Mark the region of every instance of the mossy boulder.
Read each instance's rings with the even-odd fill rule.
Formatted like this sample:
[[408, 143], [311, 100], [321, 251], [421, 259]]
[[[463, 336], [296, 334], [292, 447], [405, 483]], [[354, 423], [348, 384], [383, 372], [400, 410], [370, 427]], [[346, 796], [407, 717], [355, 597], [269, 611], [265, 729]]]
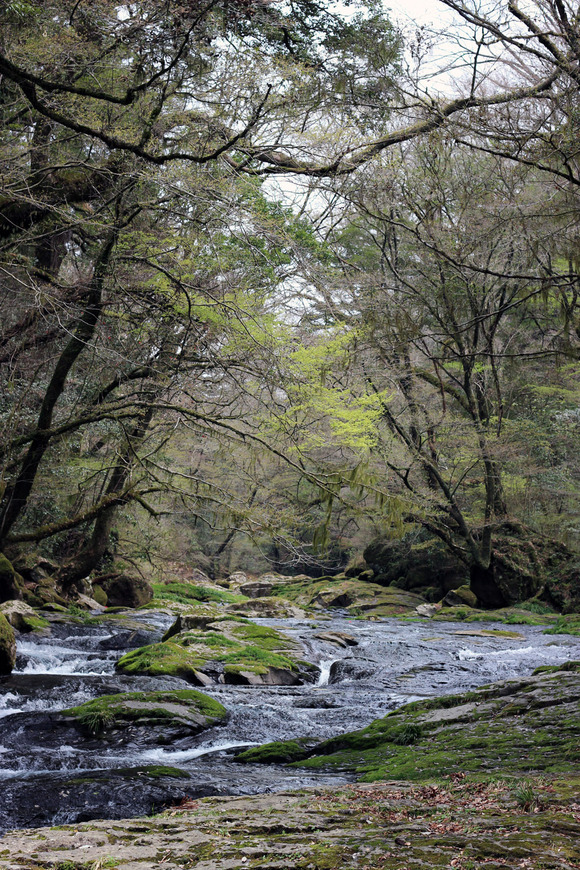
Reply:
[[419, 592], [430, 587], [440, 590], [440, 597], [450, 590], [469, 583], [469, 569], [447, 549], [439, 539], [429, 536], [424, 530], [407, 535], [401, 541], [378, 537], [368, 545], [364, 551], [364, 562], [374, 572], [373, 581], [383, 586], [395, 586], [402, 589]]
[[279, 578], [279, 583], [274, 588], [276, 595], [297, 603], [303, 606], [330, 609], [346, 609], [352, 616], [363, 615], [367, 618], [402, 615], [415, 610], [424, 600], [421, 596], [400, 589], [383, 587], [377, 584], [337, 575], [316, 580], [304, 576]]
[[22, 593], [23, 579], [6, 556], [0, 552], [0, 602], [22, 598]]
[[260, 598], [271, 595], [273, 588], [273, 583], [262, 579], [254, 581], [246, 582], [239, 585], [239, 589], [240, 593], [249, 598]]
[[447, 607], [460, 606], [464, 605], [471, 608], [477, 607], [478, 601], [477, 597], [473, 591], [466, 585], [454, 590], [450, 590], [443, 599], [442, 605]]
[[473, 565], [470, 574], [470, 588], [477, 596], [480, 606], [487, 608], [497, 608], [515, 605], [536, 597], [559, 610], [570, 612], [580, 609], [580, 564], [574, 554], [558, 541], [540, 534], [515, 521], [506, 521], [494, 530], [490, 566], [485, 569]]
[[244, 750], [236, 755], [236, 761], [243, 763], [282, 764], [288, 764], [308, 758], [320, 742], [311, 738], [302, 737], [294, 740], [277, 741]]
[[0, 613], [0, 675], [10, 674], [15, 666], [16, 658], [16, 643], [14, 630], [4, 615]]
[[136, 608], [145, 605], [153, 599], [153, 588], [144, 578], [124, 573], [113, 573], [108, 575], [102, 575], [96, 579], [97, 585], [101, 587], [107, 597], [107, 605], [116, 606]]
[[101, 606], [105, 607], [108, 603], [108, 597], [102, 586], [98, 584], [93, 584], [92, 589], [92, 596], [95, 601]]
[[50, 624], [47, 620], [37, 614], [34, 609], [22, 601], [16, 600], [4, 602], [0, 607], [0, 613], [2, 613], [13, 628], [17, 631], [23, 633], [48, 629]]
[[165, 743], [168, 728], [173, 732], [197, 733], [208, 728], [226, 721], [228, 714], [225, 708], [217, 701], [195, 690], [181, 690], [177, 691], [141, 692], [122, 693], [103, 696], [73, 708], [62, 711], [62, 715], [73, 718], [82, 730], [94, 735], [113, 730], [122, 730], [130, 725], [150, 729], [162, 726], [165, 733], [162, 738]]
[[196, 629], [200, 629], [204, 630], [213, 623], [217, 623], [223, 620], [228, 620], [239, 621], [240, 618], [226, 613], [223, 608], [216, 604], [206, 603], [201, 603], [188, 610], [183, 612], [178, 615], [175, 621], [162, 638], [165, 641], [185, 631]]
[[369, 616], [392, 616], [415, 610], [425, 600], [420, 596], [397, 588], [385, 588], [377, 584], [364, 582], [352, 579], [346, 579], [337, 581], [329, 582], [318, 581], [316, 590], [311, 602], [327, 608], [336, 608], [347, 609], [352, 615], [363, 614]]
[[294, 641], [276, 630], [251, 623], [223, 620], [206, 626], [202, 629], [192, 629], [180, 632], [167, 640], [132, 651], [123, 656], [117, 664], [118, 671], [127, 674], [169, 675], [181, 677], [196, 685], [207, 685], [212, 682], [255, 685], [261, 684], [292, 685], [314, 680], [319, 669], [300, 659], [301, 649]]
[[580, 613], [580, 560], [570, 556], [555, 566], [547, 565], [545, 585], [539, 597], [547, 603], [555, 607], [564, 614]]

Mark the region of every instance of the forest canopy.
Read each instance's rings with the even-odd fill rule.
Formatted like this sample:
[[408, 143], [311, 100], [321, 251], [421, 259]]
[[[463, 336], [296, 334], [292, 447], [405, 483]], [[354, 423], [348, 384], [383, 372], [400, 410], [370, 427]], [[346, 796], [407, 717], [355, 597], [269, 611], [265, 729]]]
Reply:
[[[123, 559], [135, 567], [160, 559], [202, 556], [211, 572], [251, 566], [338, 571], [375, 539], [434, 541], [466, 568], [480, 603], [492, 606], [509, 598], [502, 576], [516, 575], [520, 598], [539, 592], [542, 552], [569, 566], [578, 550], [579, 433], [579, 121], [580, 19], [572, 3], [561, 0], [485, 4], [440, 0], [456, 14], [448, 51], [432, 53], [442, 34], [403, 31], [376, 0], [335, 5], [319, 0], [239, 0], [132, 3], [8, 0], [0, 4], [0, 296], [2, 311], [0, 342], [0, 550], [16, 567], [50, 562], [53, 581], [66, 591]], [[5, 574], [2, 598], [21, 595], [17, 574]]]

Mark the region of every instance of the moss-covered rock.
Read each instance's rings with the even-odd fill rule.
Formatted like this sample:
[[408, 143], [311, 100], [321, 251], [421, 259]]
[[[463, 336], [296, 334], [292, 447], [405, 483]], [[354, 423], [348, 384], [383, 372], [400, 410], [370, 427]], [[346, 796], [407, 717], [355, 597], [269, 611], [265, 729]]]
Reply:
[[11, 673], [15, 665], [16, 657], [16, 644], [14, 630], [4, 615], [0, 613], [0, 675]]
[[45, 618], [41, 616], [31, 607], [22, 601], [13, 600], [5, 602], [0, 605], [0, 611], [15, 630], [22, 633], [45, 630], [49, 628], [50, 624]]
[[553, 625], [546, 629], [544, 633], [547, 634], [568, 634], [578, 636], [580, 636], [580, 613], [576, 613], [574, 614], [568, 614], [557, 618]]
[[102, 575], [95, 580], [104, 592], [107, 598], [107, 605], [112, 606], [130, 607], [135, 608], [145, 605], [153, 599], [153, 588], [143, 577], [130, 575], [126, 573], [114, 573], [109, 575]]
[[287, 764], [308, 758], [314, 749], [318, 745], [318, 741], [305, 737], [292, 740], [273, 742], [239, 752], [236, 756], [236, 761], [244, 763]]
[[300, 659], [301, 649], [294, 641], [274, 629], [243, 621], [223, 620], [207, 625], [202, 629], [191, 629], [183, 631], [160, 643], [140, 648], [124, 655], [117, 664], [117, 670], [126, 674], [171, 675], [181, 677], [196, 685], [207, 685], [211, 682], [255, 684], [297, 684], [314, 679], [318, 671], [316, 667]]
[[82, 729], [92, 734], [99, 734], [114, 729], [118, 730], [131, 725], [137, 725], [149, 729], [159, 725], [175, 730], [196, 733], [225, 721], [228, 715], [226, 709], [217, 701], [195, 690], [121, 693], [103, 696], [73, 708], [62, 711], [62, 715], [73, 718]]
[[0, 602], [22, 598], [23, 579], [14, 568], [12, 564], [4, 554], [0, 553]]
[[449, 590], [469, 583], [469, 571], [466, 565], [456, 558], [443, 544], [440, 540], [422, 530], [411, 533], [400, 540], [394, 540], [382, 537], [371, 542], [364, 551], [364, 560], [374, 573], [373, 581], [386, 586], [394, 585], [399, 588], [420, 592], [432, 586], [440, 592], [437, 597], [441, 597]]
[[[541, 535], [519, 523], [505, 521], [494, 533], [490, 568], [483, 570], [474, 566], [471, 570], [470, 587], [483, 607], [494, 608], [513, 605], [539, 595], [549, 602], [561, 607], [564, 601], [566, 583], [563, 579], [568, 575], [574, 560], [573, 555], [562, 543]], [[559, 603], [557, 590], [560, 584], [561, 598]], [[573, 609], [572, 599], [569, 608]]]
[[95, 601], [101, 606], [107, 606], [108, 601], [108, 597], [102, 586], [98, 584], [92, 584], [92, 596]]
[[580, 562], [578, 558], [571, 557], [553, 566], [548, 564], [546, 572], [545, 585], [539, 597], [565, 614], [580, 612]]
[[571, 775], [511, 782], [499, 781], [484, 784], [468, 779], [448, 780], [442, 785], [396, 782], [350, 785], [244, 797], [186, 800], [166, 813], [153, 818], [68, 824], [40, 831], [14, 831], [5, 836], [0, 847], [0, 870], [65, 870], [114, 867], [148, 870], [154, 867], [230, 870], [245, 868], [275, 870], [329, 870], [363, 868], [370, 870], [449, 870], [501, 870], [519, 868], [531, 870], [576, 870], [580, 860], [580, 830], [576, 799], [580, 784], [580, 776]]
[[281, 578], [279, 583], [275, 588], [276, 595], [290, 600], [307, 607], [315, 607], [329, 609], [346, 609], [352, 615], [363, 615], [367, 618], [399, 615], [415, 611], [416, 607], [425, 601], [421, 596], [396, 588], [386, 588], [374, 583], [368, 583], [338, 575], [317, 580], [302, 576], [295, 578]]
[[204, 630], [213, 623], [218, 623], [223, 620], [240, 621], [241, 618], [227, 613], [217, 605], [200, 603], [194, 607], [179, 614], [173, 624], [167, 631], [161, 640], [168, 640], [178, 634], [194, 629], [200, 629]]
[[302, 619], [306, 618], [312, 613], [302, 608], [301, 608], [285, 599], [278, 596], [268, 596], [266, 597], [255, 597], [251, 598], [247, 601], [243, 601], [232, 607], [235, 613], [249, 617], [281, 619], [289, 618]]
[[477, 597], [473, 591], [466, 585], [464, 585], [448, 592], [443, 599], [442, 604], [449, 607], [456, 606], [460, 606], [464, 605], [471, 608], [477, 607], [478, 603]]

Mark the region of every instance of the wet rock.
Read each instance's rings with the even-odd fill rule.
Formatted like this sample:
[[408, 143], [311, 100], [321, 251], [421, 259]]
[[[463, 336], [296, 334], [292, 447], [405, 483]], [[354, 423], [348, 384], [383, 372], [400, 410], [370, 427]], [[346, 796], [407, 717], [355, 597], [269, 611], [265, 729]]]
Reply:
[[14, 630], [3, 614], [0, 614], [0, 674], [10, 674], [15, 665], [16, 659], [16, 644]]
[[[36, 776], [24, 783], [3, 782], [3, 805], [0, 809], [0, 830], [6, 830], [3, 813], [10, 807], [9, 823], [11, 827], [31, 827], [52, 824], [74, 824], [92, 819], [115, 819], [128, 814], [146, 814], [159, 811], [188, 797], [203, 796], [217, 793], [215, 788], [193, 783], [185, 773], [177, 769], [150, 766], [140, 768], [110, 771], [97, 771], [72, 775], [69, 771]], [[95, 840], [92, 836], [77, 837], [73, 848], [74, 854], [71, 860], [77, 867], [79, 856], [84, 861], [89, 851], [82, 847]], [[104, 862], [112, 854], [110, 849], [97, 866], [107, 866]], [[4, 867], [1, 855], [3, 846], [0, 845], [0, 867]], [[58, 862], [64, 857], [58, 852]], [[25, 865], [32, 868], [36, 862]], [[60, 862], [61, 867], [68, 866]]]
[[162, 728], [162, 742], [166, 743], [169, 733], [175, 738], [183, 733], [197, 733], [227, 720], [227, 710], [217, 701], [194, 690], [178, 690], [176, 691], [122, 693], [102, 696], [77, 707], [63, 710], [61, 715], [70, 718], [86, 732], [93, 735], [128, 729], [133, 725], [146, 730], [147, 742], [155, 741], [157, 729]]
[[334, 684], [342, 682], [346, 680], [357, 681], [373, 676], [376, 671], [376, 667], [369, 663], [360, 662], [348, 659], [343, 659], [332, 663], [329, 675], [329, 684]]
[[302, 682], [297, 673], [293, 673], [291, 670], [282, 668], [269, 667], [261, 673], [253, 671], [245, 671], [240, 669], [230, 672], [225, 671], [224, 678], [224, 683], [234, 685], [247, 685], [251, 686], [268, 685], [278, 685], [285, 686], [298, 685]]
[[110, 650], [127, 650], [139, 648], [156, 640], [159, 635], [153, 630], [127, 628], [116, 632], [112, 636], [99, 641], [98, 648], [105, 651]]
[[196, 685], [200, 684], [200, 673], [225, 683], [244, 683], [250, 685], [286, 685], [299, 684], [316, 668], [301, 660], [301, 648], [287, 636], [271, 628], [242, 621], [223, 620], [208, 625], [203, 629], [190, 629], [174, 635], [161, 643], [150, 645], [126, 654], [117, 662], [117, 668], [121, 673], [130, 674], [134, 673], [178, 676]]
[[358, 645], [358, 640], [353, 636], [344, 632], [328, 631], [330, 632], [322, 632], [315, 635], [316, 638], [325, 641], [332, 643], [340, 647], [345, 648]]

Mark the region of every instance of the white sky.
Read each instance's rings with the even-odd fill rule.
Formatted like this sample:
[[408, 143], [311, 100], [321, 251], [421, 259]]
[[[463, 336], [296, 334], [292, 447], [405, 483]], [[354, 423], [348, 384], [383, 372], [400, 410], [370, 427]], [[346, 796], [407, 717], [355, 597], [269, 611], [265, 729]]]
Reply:
[[420, 25], [434, 23], [438, 26], [451, 20], [452, 15], [449, 9], [437, 0], [385, 0], [384, 5], [387, 10], [391, 10], [392, 16], [395, 19], [400, 20], [402, 24], [408, 24], [414, 22]]

